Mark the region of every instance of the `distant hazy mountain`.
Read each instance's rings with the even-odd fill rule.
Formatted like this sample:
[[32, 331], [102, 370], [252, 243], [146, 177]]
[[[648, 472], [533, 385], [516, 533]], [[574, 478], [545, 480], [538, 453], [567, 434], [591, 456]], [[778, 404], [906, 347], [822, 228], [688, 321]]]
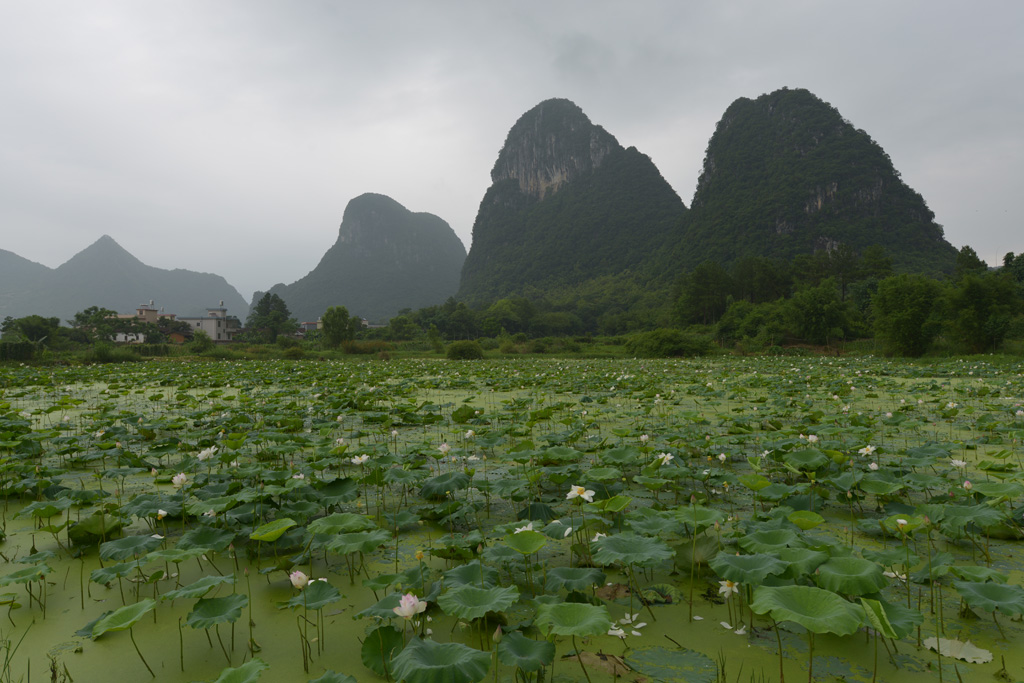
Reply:
[[952, 271], [957, 251], [943, 238], [943, 232], [922, 197], [903, 182], [887, 154], [865, 131], [854, 128], [835, 108], [804, 89], [782, 89], [753, 99], [739, 98], [724, 113], [708, 145], [701, 176], [686, 223], [686, 242], [676, 250], [681, 264], [692, 267], [707, 259], [726, 264], [747, 255], [786, 258], [844, 244], [858, 251], [875, 244], [883, 246], [897, 270], [933, 273]]
[[679, 221], [686, 208], [649, 158], [633, 148], [623, 148], [613, 135], [593, 123], [577, 105], [563, 98], [543, 101], [520, 117], [510, 130], [491, 173], [492, 183], [482, 201], [474, 224], [472, 246], [463, 268], [458, 298], [475, 305], [510, 295], [543, 296], [554, 292], [581, 291], [600, 279], [606, 289], [614, 289], [616, 281], [644, 284], [670, 282], [663, 254], [681, 239]]
[[152, 300], [159, 309], [182, 316], [205, 315], [207, 307], [217, 306], [222, 299], [229, 314], [245, 319], [249, 307], [238, 291], [221, 276], [181, 269], [169, 270], [148, 266], [125, 250], [110, 237], [106, 235], [54, 270], [30, 261], [8, 251], [0, 251], [0, 319], [7, 316], [18, 317], [34, 314], [67, 320], [77, 312], [92, 306], [104, 307], [122, 313], [131, 313], [141, 304]]
[[[373, 322], [386, 320], [405, 308], [415, 309], [442, 303], [457, 292], [461, 268], [466, 256], [465, 248], [450, 226], [443, 219], [428, 213], [413, 213], [386, 195], [367, 193], [351, 200], [345, 210], [336, 243], [326, 252], [317, 266], [306, 276], [289, 285], [277, 284], [270, 291], [280, 296], [287, 304], [292, 315], [302, 321], [315, 321], [331, 306], [345, 306], [351, 314], [360, 316]], [[263, 292], [255, 292], [253, 303], [263, 296]]]

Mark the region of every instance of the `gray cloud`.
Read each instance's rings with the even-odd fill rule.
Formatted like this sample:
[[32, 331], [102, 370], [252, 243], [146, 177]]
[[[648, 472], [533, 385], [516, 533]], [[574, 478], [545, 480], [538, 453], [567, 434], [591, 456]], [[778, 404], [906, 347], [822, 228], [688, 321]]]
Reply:
[[737, 97], [755, 97], [783, 86], [808, 88], [883, 145], [908, 183], [925, 197], [954, 245], [972, 244], [990, 263], [1024, 248], [1024, 238], [1006, 204], [1024, 176], [1022, 135], [1024, 49], [1016, 36], [1024, 11], [1015, 3], [892, 2], [822, 3], [802, 1], [714, 3], [572, 1], [557, 3], [492, 3], [204, 2], [147, 3], [101, 0], [90, 3], [8, 3], [0, 6], [0, 144], [5, 151], [0, 161], [0, 247], [54, 267], [106, 232], [147, 263], [221, 273], [247, 296], [254, 290], [304, 276], [333, 241], [347, 201], [367, 190], [387, 194], [412, 210], [433, 212], [448, 221], [467, 245], [491, 167], [510, 126], [525, 111], [546, 97], [569, 97], [617, 138], [649, 155], [688, 205], [708, 140], [722, 111]]

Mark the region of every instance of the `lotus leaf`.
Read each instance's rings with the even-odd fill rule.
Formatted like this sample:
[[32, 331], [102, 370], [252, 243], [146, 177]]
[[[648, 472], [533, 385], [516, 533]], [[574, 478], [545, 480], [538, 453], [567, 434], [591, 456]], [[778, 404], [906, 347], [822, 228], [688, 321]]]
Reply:
[[147, 598], [136, 603], [122, 607], [103, 617], [94, 624], [92, 630], [92, 639], [98, 638], [108, 631], [122, 631], [130, 628], [146, 614], [154, 608], [156, 604], [155, 600]]
[[857, 631], [863, 621], [863, 610], [830, 591], [815, 587], [795, 585], [774, 587], [762, 586], [755, 590], [751, 608], [756, 614], [768, 614], [777, 621], [792, 621], [815, 633], [832, 633], [838, 635], [849, 635]]
[[659, 539], [643, 536], [630, 532], [625, 532], [620, 534], [601, 538], [591, 545], [593, 562], [599, 565], [606, 566], [618, 562], [624, 565], [635, 565], [645, 567], [650, 567], [673, 557], [674, 553], [669, 546]]
[[854, 557], [834, 557], [818, 567], [815, 576], [815, 580], [819, 587], [834, 592], [849, 595], [862, 595], [875, 593], [888, 585], [888, 581], [884, 575], [881, 566], [876, 563], [866, 559]]
[[262, 672], [270, 667], [259, 658], [255, 658], [238, 667], [229, 667], [222, 671], [220, 675], [213, 683], [251, 683], [259, 679]]
[[198, 548], [208, 552], [222, 552], [235, 540], [235, 533], [231, 531], [207, 526], [201, 526], [184, 533], [176, 546], [178, 549], [187, 550]]
[[488, 588], [496, 585], [499, 577], [498, 571], [492, 567], [484, 565], [478, 559], [447, 571], [443, 574], [446, 585], [454, 587], [461, 585], [473, 585], [483, 588]]
[[241, 616], [242, 610], [248, 603], [248, 597], [244, 594], [235, 593], [221, 598], [203, 598], [198, 600], [193, 609], [186, 617], [186, 624], [195, 629], [207, 629], [218, 624], [234, 622]]
[[770, 553], [786, 547], [804, 547], [805, 543], [798, 537], [797, 533], [789, 529], [761, 529], [751, 532], [740, 538], [738, 542], [741, 548], [751, 553]]
[[563, 589], [571, 591], [580, 591], [589, 589], [596, 585], [605, 583], [605, 573], [596, 568], [578, 567], [556, 567], [548, 570], [546, 577], [546, 591], [553, 592]]
[[821, 524], [825, 521], [822, 516], [812, 511], [801, 510], [795, 511], [787, 515], [787, 519], [802, 530], [809, 530]]
[[813, 448], [808, 448], [785, 453], [782, 458], [784, 463], [795, 470], [803, 472], [813, 472], [830, 464], [831, 460], [820, 450]]
[[522, 554], [527, 555], [538, 552], [547, 543], [547, 538], [545, 535], [533, 530], [525, 530], [518, 533], [511, 534], [505, 537], [504, 541], [510, 547]]
[[781, 548], [773, 554], [787, 565], [787, 569], [781, 576], [792, 579], [796, 579], [810, 574], [829, 558], [828, 553], [808, 548]]
[[503, 587], [480, 588], [473, 585], [465, 584], [454, 588], [441, 595], [438, 600], [438, 604], [445, 613], [462, 619], [471, 620], [480, 618], [489, 612], [499, 612], [506, 609], [518, 600], [519, 594], [518, 590], [515, 586]]
[[444, 500], [451, 492], [467, 488], [471, 479], [464, 472], [449, 472], [429, 479], [425, 482], [420, 491], [420, 495], [425, 499], [430, 500]]
[[235, 577], [233, 576], [205, 576], [183, 587], [166, 592], [161, 596], [163, 600], [167, 600], [199, 598], [207, 594], [212, 588], [223, 585], [235, 584]]
[[922, 642], [928, 649], [934, 651], [938, 650], [941, 655], [958, 659], [971, 663], [987, 663], [993, 660], [992, 652], [974, 646], [969, 640], [965, 642], [951, 639], [929, 637]]
[[361, 646], [361, 658], [364, 665], [373, 672], [383, 677], [390, 677], [394, 657], [405, 645], [402, 633], [393, 627], [387, 625], [379, 627], [368, 633]]
[[409, 643], [394, 659], [392, 672], [395, 679], [409, 683], [474, 683], [482, 680], [487, 674], [490, 663], [490, 655], [459, 643], [440, 643], [413, 638]]
[[886, 637], [900, 639], [906, 637], [919, 625], [923, 623], [924, 617], [919, 611], [879, 599], [861, 597], [860, 600], [865, 612], [865, 617], [868, 623], [878, 632]]
[[295, 520], [286, 517], [277, 519], [262, 525], [250, 533], [250, 539], [262, 542], [273, 542], [277, 540], [287, 531], [296, 525]]
[[585, 603], [562, 603], [539, 604], [535, 624], [547, 635], [579, 636], [598, 635], [604, 635], [612, 625], [607, 608], [603, 606], [597, 606]]
[[327, 550], [343, 555], [358, 552], [371, 552], [391, 539], [391, 533], [382, 529], [375, 529], [371, 531], [337, 534], [326, 545]]
[[307, 531], [314, 534], [327, 534], [350, 533], [375, 529], [377, 525], [368, 517], [353, 513], [335, 513], [313, 521], [307, 526]]
[[781, 560], [771, 555], [765, 554], [739, 555], [723, 551], [709, 561], [710, 568], [723, 578], [732, 581], [745, 584], [760, 585], [768, 575], [781, 575], [786, 571], [787, 565]]
[[100, 568], [95, 570], [90, 573], [90, 581], [96, 583], [105, 585], [116, 579], [125, 577], [135, 569], [136, 563], [127, 562]]
[[128, 536], [112, 541], [105, 542], [100, 545], [100, 558], [105, 559], [124, 560], [136, 556], [143, 555], [160, 546], [163, 541], [160, 537], [145, 535], [138, 535], [134, 536]]
[[516, 631], [503, 636], [497, 648], [499, 660], [507, 666], [516, 667], [526, 672], [536, 671], [552, 662], [555, 655], [555, 645], [547, 640], [539, 641], [528, 638]]
[[987, 611], [993, 611], [998, 610], [1004, 614], [1011, 615], [1024, 613], [1024, 588], [1011, 584], [1001, 584], [986, 582], [954, 581], [954, 586], [963, 599], [970, 607]]
[[358, 683], [357, 679], [351, 676], [337, 673], [332, 670], [327, 670], [323, 675], [315, 679], [310, 679], [309, 683]]
[[300, 593], [287, 602], [287, 607], [302, 607], [311, 610], [318, 610], [344, 597], [337, 589], [325, 580], [311, 580]]

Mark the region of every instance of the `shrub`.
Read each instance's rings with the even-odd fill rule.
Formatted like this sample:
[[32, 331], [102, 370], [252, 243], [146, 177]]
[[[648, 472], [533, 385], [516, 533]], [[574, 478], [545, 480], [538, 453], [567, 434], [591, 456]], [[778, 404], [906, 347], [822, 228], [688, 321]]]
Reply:
[[285, 349], [283, 353], [283, 357], [287, 359], [301, 359], [305, 357], [305, 353], [303, 349], [296, 345], [297, 346], [291, 346]]
[[102, 342], [98, 342], [84, 356], [83, 361], [87, 363], [112, 363], [133, 362], [140, 361], [141, 357], [129, 350], [124, 348], [115, 347], [108, 343]]
[[190, 351], [197, 354], [207, 352], [214, 348], [215, 343], [206, 331], [198, 329], [193, 332], [193, 336], [188, 345]]
[[712, 348], [711, 340], [707, 337], [689, 334], [681, 330], [662, 328], [652, 331], [633, 334], [626, 341], [625, 345], [628, 352], [638, 357], [671, 357], [703, 355], [710, 352]]
[[32, 343], [27, 341], [21, 341], [11, 342], [5, 341], [0, 343], [0, 361], [6, 360], [15, 361], [28, 361], [32, 359], [34, 351], [34, 347]]
[[448, 345], [446, 352], [446, 357], [450, 360], [469, 360], [482, 359], [484, 355], [483, 349], [477, 341], [471, 340], [454, 341]]

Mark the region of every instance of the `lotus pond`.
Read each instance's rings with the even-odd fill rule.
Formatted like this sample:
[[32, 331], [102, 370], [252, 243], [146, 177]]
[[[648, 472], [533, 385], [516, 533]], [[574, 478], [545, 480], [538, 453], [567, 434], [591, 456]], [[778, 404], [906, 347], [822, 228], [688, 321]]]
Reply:
[[1023, 537], [1024, 364], [1003, 357], [914, 364], [874, 358], [783, 357], [656, 361], [517, 359], [501, 361], [151, 362], [124, 367], [1, 367], [0, 376], [0, 483], [4, 498], [0, 572], [0, 680], [291, 681], [803, 681], [1024, 681], [1024, 564], [1017, 547]]

